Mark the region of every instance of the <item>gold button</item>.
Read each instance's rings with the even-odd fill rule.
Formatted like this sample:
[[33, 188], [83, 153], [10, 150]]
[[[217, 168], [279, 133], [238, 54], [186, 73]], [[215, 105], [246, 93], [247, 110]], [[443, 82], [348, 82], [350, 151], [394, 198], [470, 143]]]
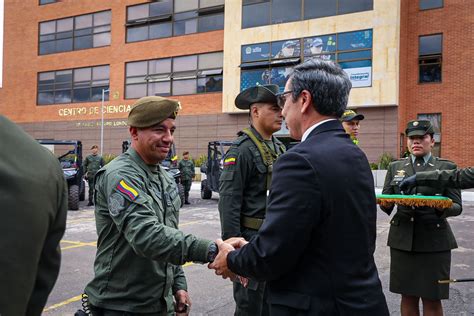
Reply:
[[410, 221], [413, 222], [414, 220], [413, 216], [412, 218], [411, 216]]
[[438, 229], [440, 226], [440, 224], [437, 224]]

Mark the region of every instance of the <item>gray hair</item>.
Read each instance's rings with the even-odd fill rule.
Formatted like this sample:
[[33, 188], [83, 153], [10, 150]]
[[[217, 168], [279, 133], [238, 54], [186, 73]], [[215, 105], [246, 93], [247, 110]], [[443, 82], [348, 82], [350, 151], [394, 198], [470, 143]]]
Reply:
[[331, 61], [327, 61], [319, 59], [311, 59], [294, 67], [290, 77], [293, 102], [295, 101], [304, 89], [311, 93], [314, 109], [321, 115], [340, 117], [345, 110], [348, 102], [349, 94], [352, 85], [347, 74], [342, 69], [339, 65]]

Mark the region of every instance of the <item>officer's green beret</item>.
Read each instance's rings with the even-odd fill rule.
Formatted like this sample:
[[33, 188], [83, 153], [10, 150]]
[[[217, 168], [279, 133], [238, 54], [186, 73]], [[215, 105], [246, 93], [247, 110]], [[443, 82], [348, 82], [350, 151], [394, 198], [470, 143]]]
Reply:
[[244, 90], [236, 97], [235, 102], [236, 107], [244, 110], [249, 109], [252, 104], [257, 103], [264, 103], [277, 104], [277, 99], [276, 95], [279, 91], [279, 87], [276, 85], [265, 85], [261, 86], [256, 86], [248, 88]]
[[426, 120], [416, 120], [408, 122], [407, 127], [405, 131], [405, 133], [407, 137], [414, 136], [423, 136], [426, 134], [432, 134], [434, 133], [434, 129], [430, 121]]
[[149, 127], [159, 123], [168, 118], [176, 118], [178, 111], [180, 107], [180, 103], [177, 101], [158, 96], [149, 96], [141, 98], [134, 103], [133, 107], [128, 116], [128, 120], [127, 122], [129, 126], [140, 127], [140, 128]]
[[341, 117], [340, 120], [344, 122], [348, 122], [353, 120], [357, 120], [360, 121], [364, 119], [365, 118], [364, 115], [356, 113], [355, 111], [351, 110], [346, 110]]

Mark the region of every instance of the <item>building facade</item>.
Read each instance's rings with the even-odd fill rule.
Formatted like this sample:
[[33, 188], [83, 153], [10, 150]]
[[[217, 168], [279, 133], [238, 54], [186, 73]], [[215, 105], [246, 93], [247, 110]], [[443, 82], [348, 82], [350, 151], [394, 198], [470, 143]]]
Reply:
[[[74, 0], [4, 0], [3, 82], [0, 91], [0, 112], [19, 124], [35, 138], [79, 139], [87, 150], [92, 144], [100, 144], [103, 130], [103, 153], [119, 154], [122, 141], [128, 139], [126, 118], [136, 98], [147, 95], [162, 95], [180, 100], [182, 108], [178, 117], [175, 140], [178, 152], [189, 150], [194, 157], [206, 153], [208, 140], [233, 140], [237, 131], [248, 124], [248, 113], [234, 107], [234, 99], [242, 89], [255, 84], [276, 83], [282, 88], [293, 65], [312, 57], [337, 61], [350, 76], [353, 86], [349, 102], [350, 107], [365, 115], [361, 130], [360, 144], [371, 162], [376, 162], [382, 153], [388, 152], [396, 157], [404, 150], [402, 134], [406, 120], [426, 117], [440, 122], [441, 133], [437, 134], [441, 154], [464, 165], [469, 163], [469, 145], [460, 145], [454, 125], [467, 132], [467, 125], [458, 122], [470, 98], [466, 92], [472, 84], [467, 80], [456, 80], [461, 69], [469, 69], [469, 58], [462, 58], [463, 67], [459, 68], [459, 57], [446, 53], [446, 49], [461, 53], [462, 31], [472, 20], [472, 10], [466, 0], [446, 0], [441, 8], [419, 9], [443, 0], [363, 0], [359, 1], [343, 0], [163, 0], [159, 1], [135, 0], [112, 1]], [[421, 38], [430, 34], [443, 36], [441, 50], [431, 47], [440, 41], [439, 36]], [[442, 60], [441, 83], [435, 74]], [[284, 128], [279, 133], [284, 140], [289, 137]], [[418, 51], [418, 41], [428, 49]], [[426, 74], [419, 80], [421, 67]]]

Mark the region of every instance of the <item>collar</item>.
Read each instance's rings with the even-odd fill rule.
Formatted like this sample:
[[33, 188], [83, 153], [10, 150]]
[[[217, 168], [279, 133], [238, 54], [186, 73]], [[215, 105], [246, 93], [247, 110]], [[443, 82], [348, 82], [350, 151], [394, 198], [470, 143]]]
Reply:
[[[425, 164], [429, 161], [431, 157], [431, 153], [426, 154], [424, 157], [423, 155], [424, 163]], [[414, 163], [416, 158], [417, 157], [412, 154], [410, 154], [412, 164], [413, 163]]]
[[306, 139], [313, 130], [320, 125], [324, 123], [330, 121], [335, 120], [337, 119], [332, 118], [331, 119], [327, 119], [319, 122], [313, 125], [307, 129], [304, 133], [302, 137], [301, 142], [305, 141]]
[[127, 151], [127, 152], [136, 163], [143, 169], [152, 173], [157, 173], [159, 170], [159, 165], [149, 165], [145, 163], [139, 154], [138, 154], [134, 148], [130, 147]]

